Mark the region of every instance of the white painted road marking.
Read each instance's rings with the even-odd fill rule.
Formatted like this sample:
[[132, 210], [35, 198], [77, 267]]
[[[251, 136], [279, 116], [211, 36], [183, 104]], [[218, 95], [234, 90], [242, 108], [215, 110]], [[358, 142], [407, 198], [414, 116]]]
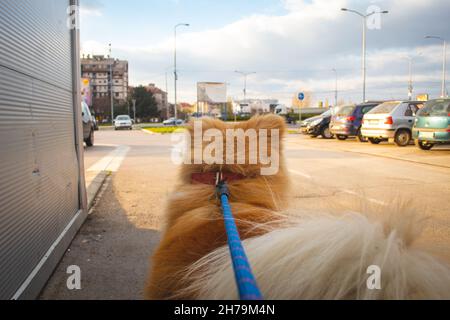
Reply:
[[98, 172], [102, 171], [117, 172], [130, 149], [130, 147], [126, 146], [119, 146], [111, 152], [106, 156], [98, 161], [87, 170], [89, 172]]
[[288, 171], [296, 175], [301, 176], [307, 179], [312, 180], [312, 177], [309, 175], [299, 171], [295, 170], [290, 170]]
[[354, 195], [354, 196], [362, 198], [370, 202], [381, 205], [386, 205], [386, 203], [382, 201], [381, 201], [371, 198], [363, 196], [356, 192], [351, 190], [345, 189], [341, 191], [347, 194]]
[[[344, 189], [340, 192], [352, 195], [356, 197], [362, 198], [370, 202], [381, 205], [386, 205], [386, 203], [375, 199], [363, 196], [356, 192], [348, 189]], [[302, 172], [295, 170], [289, 170], [291, 173], [305, 178], [309, 180], [313, 180], [312, 176], [309, 175], [303, 172]]]

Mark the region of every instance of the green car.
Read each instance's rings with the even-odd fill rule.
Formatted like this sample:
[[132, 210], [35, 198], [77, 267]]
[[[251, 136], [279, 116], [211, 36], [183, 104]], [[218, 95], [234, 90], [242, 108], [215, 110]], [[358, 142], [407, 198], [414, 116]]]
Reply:
[[418, 112], [413, 130], [413, 137], [418, 147], [423, 150], [429, 150], [438, 144], [450, 144], [450, 99], [445, 99], [429, 100], [422, 109]]

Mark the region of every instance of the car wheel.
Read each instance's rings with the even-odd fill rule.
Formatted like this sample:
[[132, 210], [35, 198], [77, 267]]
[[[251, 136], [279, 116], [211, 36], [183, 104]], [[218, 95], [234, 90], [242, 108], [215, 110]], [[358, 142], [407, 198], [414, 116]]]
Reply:
[[402, 147], [408, 146], [411, 140], [411, 133], [407, 130], [398, 130], [396, 134], [395, 135], [394, 141], [397, 146]]
[[368, 139], [363, 136], [362, 137], [361, 129], [359, 129], [357, 133], [357, 137], [360, 142], [363, 143], [369, 142], [368, 141]]
[[341, 135], [337, 135], [337, 139], [343, 141], [347, 140], [349, 138], [347, 136]]
[[377, 145], [381, 143], [381, 140], [376, 138], [368, 138], [369, 142], [372, 144]]
[[421, 150], [425, 150], [426, 151], [431, 150], [434, 146], [434, 144], [428, 143], [418, 140], [417, 139], [416, 144]]
[[90, 147], [92, 147], [94, 144], [94, 130], [92, 130], [91, 129], [90, 134], [87, 140], [85, 141], [87, 146]]
[[332, 139], [333, 137], [333, 135], [330, 130], [329, 126], [327, 126], [322, 129], [321, 136], [325, 139]]

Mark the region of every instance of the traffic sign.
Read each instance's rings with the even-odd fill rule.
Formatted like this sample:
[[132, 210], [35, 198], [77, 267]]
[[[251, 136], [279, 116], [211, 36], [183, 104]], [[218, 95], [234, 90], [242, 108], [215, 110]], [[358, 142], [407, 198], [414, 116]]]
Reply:
[[303, 101], [305, 98], [305, 94], [302, 92], [298, 94], [298, 100]]

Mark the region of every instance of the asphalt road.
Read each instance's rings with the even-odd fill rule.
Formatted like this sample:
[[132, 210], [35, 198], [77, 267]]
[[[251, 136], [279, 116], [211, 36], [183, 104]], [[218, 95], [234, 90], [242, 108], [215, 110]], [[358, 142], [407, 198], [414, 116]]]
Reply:
[[[170, 161], [171, 141], [168, 135], [152, 135], [139, 131], [101, 131], [96, 133], [96, 146], [86, 150], [85, 159], [86, 170], [106, 169], [112, 172], [101, 192], [99, 200], [41, 296], [42, 299], [142, 299], [143, 286], [149, 265], [148, 260], [159, 239], [165, 199], [176, 181], [177, 167]], [[403, 198], [413, 205], [419, 205], [432, 219], [422, 241], [436, 245], [438, 254], [450, 261], [448, 246], [450, 237], [450, 148], [442, 148], [429, 152], [422, 152], [413, 146], [404, 148], [388, 145], [374, 146], [353, 141], [344, 141], [313, 139], [299, 135], [289, 135], [286, 140], [286, 155], [293, 182], [291, 206], [291, 211], [312, 210], [319, 211], [354, 210], [360, 208], [360, 202], [384, 206]], [[82, 290], [70, 291], [66, 288], [66, 268], [71, 265], [79, 265], [82, 271]]]

